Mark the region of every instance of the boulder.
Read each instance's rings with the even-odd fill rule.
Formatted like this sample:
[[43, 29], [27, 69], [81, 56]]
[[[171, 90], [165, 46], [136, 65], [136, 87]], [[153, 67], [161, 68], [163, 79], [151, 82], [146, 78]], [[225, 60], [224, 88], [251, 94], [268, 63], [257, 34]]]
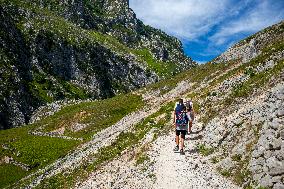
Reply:
[[284, 189], [284, 184], [282, 183], [276, 183], [273, 187], [273, 189]]
[[260, 186], [265, 187], [272, 187], [273, 186], [272, 177], [271, 176], [266, 174], [263, 178], [260, 179], [259, 184]]
[[223, 169], [228, 170], [234, 167], [235, 167], [235, 162], [229, 157], [228, 157], [224, 159], [217, 164], [217, 165]]

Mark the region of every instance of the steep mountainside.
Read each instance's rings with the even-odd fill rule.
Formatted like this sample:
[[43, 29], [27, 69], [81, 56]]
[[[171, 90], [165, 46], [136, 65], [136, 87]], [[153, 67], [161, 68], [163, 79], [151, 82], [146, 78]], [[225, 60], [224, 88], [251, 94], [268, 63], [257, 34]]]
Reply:
[[0, 58], [0, 129], [5, 129], [28, 123], [32, 112], [41, 105], [58, 100], [69, 99], [85, 99], [89, 98], [98, 99], [111, 97], [117, 94], [130, 91], [165, 78], [191, 67], [195, 64], [183, 54], [181, 43], [176, 39], [160, 31], [145, 25], [135, 17], [134, 13], [128, 6], [128, 1], [104, 0], [79, 0], [71, 1], [31, 0], [27, 1], [21, 0], [1, 0], [0, 5], [0, 39], [1, 43]]
[[[190, 70], [132, 92], [101, 100], [95, 100], [56, 102], [40, 107], [32, 117], [32, 123], [25, 127], [15, 128], [0, 131], [0, 187], [14, 188], [177, 188], [181, 186], [189, 188], [234, 188], [259, 189], [267, 188], [280, 189], [284, 187], [284, 168], [283, 164], [284, 156], [284, 40], [284, 22], [282, 21], [238, 43], [215, 59], [205, 64], [196, 66]], [[186, 137], [185, 156], [171, 151], [175, 144], [173, 139], [175, 134], [172, 128], [172, 111], [176, 100], [181, 97], [193, 99], [196, 116], [191, 134]]]

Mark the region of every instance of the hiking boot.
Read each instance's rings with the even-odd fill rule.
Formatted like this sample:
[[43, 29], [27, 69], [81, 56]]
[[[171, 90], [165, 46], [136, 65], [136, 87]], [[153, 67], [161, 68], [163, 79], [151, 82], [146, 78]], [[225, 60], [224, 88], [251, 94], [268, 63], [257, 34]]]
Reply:
[[174, 151], [178, 151], [179, 150], [179, 146], [177, 146], [172, 150]]
[[185, 153], [183, 149], [181, 149], [180, 152], [181, 155], [185, 155]]

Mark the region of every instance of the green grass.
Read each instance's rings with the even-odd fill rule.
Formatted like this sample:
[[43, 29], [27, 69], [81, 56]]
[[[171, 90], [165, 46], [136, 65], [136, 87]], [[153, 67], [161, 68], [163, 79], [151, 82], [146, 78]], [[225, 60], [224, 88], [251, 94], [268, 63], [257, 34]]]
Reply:
[[8, 164], [1, 164], [0, 167], [0, 180], [1, 180], [0, 184], [0, 188], [3, 188], [17, 181], [23, 177], [27, 175], [27, 172], [19, 167], [14, 165]]
[[69, 150], [78, 145], [79, 141], [61, 139], [59, 138], [53, 138], [42, 136], [27, 136], [27, 137], [20, 139], [22, 140], [14, 141], [10, 146], [11, 148], [16, 150], [20, 152], [20, 154], [17, 158], [16, 156], [15, 159], [26, 164], [30, 165], [31, 168], [42, 168], [51, 162], [52, 162], [57, 159], [66, 155]]
[[[76, 146], [79, 142], [72, 141], [56, 138], [50, 138], [46, 137], [34, 136], [28, 134], [29, 126], [21, 128], [17, 128], [6, 130], [0, 131], [0, 142], [3, 146], [5, 144], [9, 149], [0, 148], [0, 157], [6, 156], [13, 157], [16, 161], [24, 163], [28, 165], [30, 169], [29, 171], [24, 171], [19, 168], [15, 168], [15, 166], [9, 165], [0, 165], [0, 174], [5, 174], [1, 171], [7, 172], [11, 167], [11, 170], [8, 175], [1, 180], [2, 183], [10, 184], [15, 181], [16, 181], [30, 173], [51, 163], [61, 157], [65, 155], [68, 151]], [[19, 171], [12, 171], [17, 170]]]
[[30, 130], [31, 126], [27, 126], [20, 128], [16, 128], [5, 130], [0, 131], [0, 140], [1, 144], [4, 144], [8, 146], [9, 150], [1, 148], [1, 156], [8, 156], [12, 157], [16, 160], [25, 164], [29, 165], [32, 170], [34, 169], [41, 168], [45, 166], [55, 160], [61, 157], [67, 153], [67, 151], [71, 149], [79, 143], [76, 141], [68, 140], [57, 138], [53, 138], [42, 136], [36, 136], [28, 134], [29, 130]]
[[242, 157], [242, 155], [241, 154], [237, 154], [231, 157], [233, 161], [235, 161], [240, 162]]
[[92, 167], [96, 167], [96, 166], [101, 164], [106, 161], [110, 160], [114, 158], [118, 155], [120, 155], [123, 150], [124, 150], [130, 145], [136, 144], [138, 141], [138, 139], [133, 133], [129, 132], [121, 132], [118, 137], [114, 143], [112, 143], [112, 145], [104, 147], [99, 150], [98, 154], [95, 155], [96, 159], [93, 163]]
[[[36, 124], [44, 125], [47, 124], [44, 131], [51, 131], [57, 129], [61, 127], [65, 127], [66, 131], [66, 135], [74, 137], [79, 137], [83, 138], [87, 140], [91, 138], [95, 133], [101, 130], [110, 126], [118, 121], [129, 113], [137, 109], [142, 107], [144, 104], [142, 100], [141, 96], [134, 95], [130, 94], [126, 94], [107, 99], [100, 101], [90, 102], [86, 102], [75, 105], [68, 106], [64, 108], [60, 111], [54, 114], [54, 116], [47, 118]], [[71, 131], [71, 126], [75, 123], [88, 124], [86, 128], [75, 133]]]
[[[172, 89], [178, 85], [176, 84], [184, 80], [188, 80], [188, 82], [192, 82], [193, 83], [192, 90], [193, 90], [198, 87], [201, 82], [205, 80], [209, 80], [224, 72], [232, 66], [238, 62], [236, 61], [230, 61], [232, 62], [216, 64], [211, 62], [210, 62], [206, 64], [198, 65], [188, 70], [184, 71], [169, 78], [153, 84], [147, 86], [145, 90], [155, 90], [159, 89], [161, 92], [161, 94], [164, 94]], [[198, 93], [191, 91], [187, 91], [188, 95], [188, 97], [193, 98], [198, 96], [198, 98], [202, 98], [203, 91]], [[217, 83], [215, 79], [211, 84], [212, 87], [214, 81]]]
[[204, 156], [207, 156], [213, 153], [214, 152], [214, 148], [207, 147], [205, 144], [201, 144], [197, 146], [197, 148], [199, 152], [200, 153]]
[[222, 169], [221, 167], [217, 167], [217, 171], [223, 176], [226, 177], [230, 177], [232, 175], [231, 170]]
[[[34, 124], [23, 127], [0, 131], [0, 143], [9, 147], [8, 150], [0, 148], [0, 157], [6, 156], [11, 157], [20, 162], [27, 164], [31, 169], [27, 174], [44, 167], [53, 162], [59, 158], [64, 156], [78, 145], [83, 143], [88, 140], [97, 132], [112, 125], [121, 119], [121, 118], [144, 105], [141, 96], [129, 94], [125, 95], [121, 95], [113, 98], [92, 102], [86, 102], [65, 107], [53, 115], [45, 118], [39, 121]], [[28, 133], [42, 126], [44, 126], [44, 133], [64, 126], [67, 128], [65, 134], [74, 137], [82, 137], [84, 141], [69, 140], [58, 138], [52, 138], [44, 136], [33, 136]], [[83, 130], [76, 133], [70, 131], [69, 128], [75, 121], [78, 122], [89, 124], [89, 126]], [[117, 154], [115, 150], [120, 149], [126, 144], [122, 144], [113, 150], [113, 154]], [[11, 178], [19, 178], [18, 173], [14, 172], [15, 176], [11, 176]], [[108, 154], [104, 154], [105, 158], [111, 158], [112, 154]], [[85, 112], [84, 116], [80, 116], [80, 112]]]
[[142, 153], [140, 154], [139, 154], [136, 160], [136, 165], [139, 165], [144, 163], [145, 162], [150, 160], [150, 159], [146, 154]]
[[215, 164], [219, 162], [220, 160], [220, 158], [216, 156], [214, 157], [213, 157], [209, 160], [214, 164]]
[[175, 75], [176, 72], [178, 72], [177, 67], [177, 65], [171, 62], [164, 62], [156, 60], [148, 49], [140, 49], [142, 50], [137, 50], [133, 52], [136, 54], [146, 62], [151, 70], [155, 71], [158, 75], [164, 77], [168, 77], [174, 75]]
[[[91, 163], [87, 163], [87, 161], [77, 169], [71, 173], [69, 172], [65, 174], [63, 173], [57, 175], [48, 179], [46, 179], [36, 188], [42, 188], [47, 185], [51, 182], [58, 188], [70, 188], [80, 179], [84, 180], [84, 178], [87, 178], [90, 172], [94, 171], [96, 169], [104, 163], [109, 161], [120, 155], [126, 149], [132, 146], [132, 147], [138, 144], [141, 139], [153, 128], [156, 128], [161, 130], [165, 127], [165, 123], [169, 121], [172, 109], [174, 104], [175, 103], [171, 102], [161, 107], [159, 111], [153, 114], [145, 119], [140, 123], [135, 126], [134, 130], [130, 131], [126, 131], [120, 134], [114, 142], [109, 146], [104, 147], [99, 149], [98, 153], [87, 158], [91, 159], [95, 159]], [[166, 119], [161, 120], [155, 124], [152, 120], [160, 115], [165, 113], [167, 114]], [[62, 180], [62, 175], [65, 175], [64, 180]], [[145, 160], [143, 157], [140, 161]]]

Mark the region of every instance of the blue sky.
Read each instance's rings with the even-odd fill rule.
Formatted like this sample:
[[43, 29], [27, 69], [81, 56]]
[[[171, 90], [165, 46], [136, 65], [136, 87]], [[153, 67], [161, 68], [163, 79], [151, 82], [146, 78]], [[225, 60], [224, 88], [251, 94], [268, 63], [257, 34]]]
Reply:
[[146, 24], [162, 30], [169, 34], [179, 38], [182, 42], [186, 54], [199, 63], [203, 63], [210, 60], [223, 52], [232, 45], [242, 39], [266, 27], [279, 22], [284, 19], [284, 0], [130, 0], [130, 8], [132, 8], [136, 14], [136, 16]]

